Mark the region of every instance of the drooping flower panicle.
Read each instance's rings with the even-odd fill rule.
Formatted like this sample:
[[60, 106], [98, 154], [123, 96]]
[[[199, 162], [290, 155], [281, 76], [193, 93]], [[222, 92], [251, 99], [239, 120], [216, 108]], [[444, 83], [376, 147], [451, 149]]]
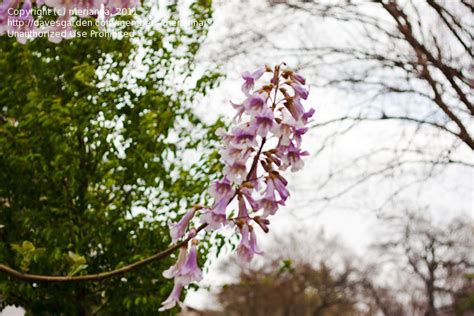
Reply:
[[[211, 207], [202, 207], [190, 211], [177, 223], [171, 225], [171, 233], [173, 241], [184, 236], [186, 231], [195, 234], [195, 230], [189, 228], [192, 219], [197, 210], [202, 214], [198, 217], [208, 231], [214, 231], [227, 227], [235, 229], [241, 236], [236, 252], [241, 259], [248, 262], [257, 254], [262, 254], [257, 245], [256, 226], [260, 227], [265, 233], [269, 231], [270, 217], [275, 215], [280, 207], [284, 205], [290, 194], [287, 188], [288, 181], [280, 173], [288, 169], [292, 172], [300, 170], [304, 165], [302, 158], [310, 153], [301, 149], [302, 137], [308, 130], [307, 124], [314, 113], [314, 109], [305, 110], [302, 101], [308, 98], [309, 90], [305, 87], [306, 79], [282, 64], [271, 68], [267, 66], [260, 68], [253, 72], [246, 72], [242, 75], [244, 82], [241, 88], [246, 98], [242, 103], [230, 103], [237, 112], [233, 121], [236, 125], [228, 132], [222, 129], [218, 130], [216, 134], [221, 137], [223, 144], [220, 153], [224, 167], [222, 179], [214, 182], [209, 189], [210, 195], [215, 199]], [[163, 304], [162, 309], [171, 308], [178, 302], [181, 289], [188, 284], [201, 279], [201, 271], [197, 265], [196, 239], [194, 239], [189, 251], [187, 247], [182, 248], [175, 264], [164, 273], [167, 278], [174, 278], [175, 286], [170, 296]], [[270, 80], [260, 86], [256, 84], [267, 72], [270, 76]], [[230, 213], [238, 215], [230, 219]]]

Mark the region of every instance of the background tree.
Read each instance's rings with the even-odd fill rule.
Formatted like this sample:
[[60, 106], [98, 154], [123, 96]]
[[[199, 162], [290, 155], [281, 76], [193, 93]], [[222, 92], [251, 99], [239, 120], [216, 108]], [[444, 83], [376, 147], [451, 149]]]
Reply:
[[356, 311], [354, 301], [349, 293], [348, 280], [348, 274], [335, 275], [331, 269], [323, 265], [318, 269], [313, 268], [310, 264], [283, 267], [279, 267], [277, 262], [272, 265], [268, 265], [263, 269], [253, 269], [243, 270], [239, 277], [239, 283], [224, 286], [219, 294], [218, 298], [223, 307], [225, 315], [328, 315], [355, 315]]
[[[139, 10], [141, 14], [118, 19], [136, 19], [144, 25], [144, 29], [135, 29], [137, 38], [100, 38], [92, 36], [63, 41], [58, 45], [39, 38], [25, 45], [19, 45], [14, 39], [3, 37], [0, 42], [0, 261], [25, 272], [52, 275], [73, 275], [111, 270], [151, 255], [169, 246], [170, 240], [166, 222], [193, 204], [205, 199], [205, 188], [219, 167], [214, 151], [214, 127], [204, 124], [191, 112], [190, 105], [214, 84], [217, 77], [212, 71], [197, 77], [194, 72], [194, 57], [207, 31], [212, 12], [210, 1], [198, 0], [185, 7], [176, 0], [163, 8], [165, 24], [152, 23], [149, 3]], [[55, 284], [22, 282], [0, 274], [0, 307], [13, 304], [23, 306], [29, 314], [56, 315], [154, 314], [173, 286], [160, 273], [172, 263], [169, 258], [162, 263], [151, 264], [125, 276], [97, 283]], [[203, 23], [204, 27], [192, 28], [176, 22], [184, 16]]]
[[471, 229], [463, 218], [456, 218], [446, 223], [436, 223], [416, 212], [407, 213], [403, 216], [384, 219], [384, 225], [380, 227], [380, 239], [373, 252], [366, 253], [364, 258], [359, 257], [334, 238], [327, 238], [322, 231], [316, 233], [303, 229], [275, 237], [265, 249], [265, 257], [253, 265], [243, 265], [231, 258], [220, 267], [236, 279], [224, 285], [217, 294], [224, 315], [262, 315], [270, 313], [274, 315], [364, 315], [406, 316], [427, 315], [471, 315], [474, 310], [472, 303], [472, 256], [470, 252], [473, 243]]
[[384, 232], [376, 246], [380, 255], [380, 261], [389, 262], [389, 270], [396, 271], [396, 279], [405, 280], [398, 291], [406, 294], [410, 303], [405, 306], [411, 306], [415, 309], [407, 311], [413, 315], [461, 315], [474, 312], [474, 306], [469, 299], [473, 294], [472, 289], [473, 284], [471, 276], [474, 266], [474, 259], [471, 253], [474, 242], [472, 234], [472, 227], [465, 218], [455, 218], [444, 223], [437, 223], [422, 211], [412, 212], [385, 219]]
[[357, 260], [352, 264], [349, 259], [350, 255], [337, 239], [325, 237], [324, 231], [311, 231], [307, 225], [302, 225], [299, 230], [275, 236], [266, 248], [265, 255], [251, 265], [247, 265], [231, 257], [219, 267], [229, 275], [235, 277], [236, 281], [225, 284], [217, 294], [217, 298], [223, 309], [222, 314], [231, 315], [355, 315], [358, 311], [353, 291], [357, 285], [355, 277], [358, 273], [354, 267]]
[[363, 289], [369, 284], [375, 286], [369, 278], [361, 270], [361, 260], [355, 256], [335, 238], [327, 238], [323, 231], [313, 231], [302, 228], [302, 230], [289, 232], [275, 237], [266, 248], [265, 257], [251, 265], [245, 265], [231, 258], [221, 265], [221, 269], [236, 279], [226, 284], [218, 291], [217, 298], [222, 307], [221, 314], [228, 315], [374, 315], [379, 311], [379, 307]]

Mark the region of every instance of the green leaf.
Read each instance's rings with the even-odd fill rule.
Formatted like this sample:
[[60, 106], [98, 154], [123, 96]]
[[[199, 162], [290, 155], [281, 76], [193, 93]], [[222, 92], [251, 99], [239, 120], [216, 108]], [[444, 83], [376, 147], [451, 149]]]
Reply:
[[73, 266], [68, 274], [68, 275], [72, 276], [75, 275], [81, 271], [86, 269], [89, 266], [85, 264], [78, 264], [80, 265], [75, 265]]
[[86, 260], [84, 256], [81, 256], [73, 252], [69, 251], [68, 254], [69, 259], [71, 260], [73, 264], [78, 265], [85, 264], [86, 262]]

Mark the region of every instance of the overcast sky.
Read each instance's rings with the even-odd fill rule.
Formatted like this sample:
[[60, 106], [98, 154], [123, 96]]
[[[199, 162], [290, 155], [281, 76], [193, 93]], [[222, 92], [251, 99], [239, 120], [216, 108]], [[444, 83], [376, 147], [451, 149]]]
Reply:
[[[409, 181], [408, 177], [364, 182], [353, 192], [328, 204], [318, 200], [322, 191], [332, 192], [345, 183], [346, 179], [335, 179], [324, 187], [319, 187], [320, 180], [329, 168], [335, 168], [381, 144], [390, 144], [399, 139], [402, 127], [397, 121], [363, 125], [342, 137], [330, 148], [320, 155], [316, 151], [321, 140], [329, 134], [334, 133], [336, 129], [312, 130], [304, 137], [304, 147], [313, 154], [305, 161], [306, 165], [303, 171], [295, 174], [287, 174], [291, 196], [286, 206], [282, 208], [272, 220], [270, 234], [259, 233], [259, 240], [264, 250], [273, 237], [306, 224], [315, 229], [322, 228], [330, 235], [339, 237], [344, 244], [362, 257], [368, 255], [368, 247], [381, 232], [376, 212], [368, 206], [381, 203], [386, 195], [397, 186]], [[264, 10], [257, 15], [256, 10], [264, 6], [263, 1], [249, 1], [245, 7], [240, 6], [238, 1], [230, 1], [217, 6], [215, 20], [206, 43], [200, 53], [200, 64], [203, 69], [211, 68], [217, 57], [223, 64], [222, 68], [228, 76], [196, 110], [205, 120], [212, 121], [220, 114], [230, 119], [233, 115], [228, 104], [229, 100], [242, 101], [240, 73], [246, 70], [251, 70], [263, 64], [274, 64], [283, 61], [296, 68], [305, 62], [292, 55], [282, 54], [282, 50], [252, 38], [260, 33], [277, 42], [281, 46], [296, 46], [300, 44], [319, 42], [323, 46], [330, 43], [347, 40], [348, 34], [355, 35], [344, 25], [319, 19], [306, 15], [283, 18], [286, 13], [278, 8]], [[400, 212], [404, 206], [411, 208], [427, 208], [437, 222], [462, 214], [473, 219], [473, 170], [468, 168], [452, 166], [423, 181], [422, 185], [407, 190], [399, 199], [400, 209], [388, 204], [382, 212]], [[316, 107], [315, 122], [322, 122], [345, 112], [349, 107], [362, 101], [360, 96], [352, 96], [343, 91], [315, 87], [318, 82], [317, 75], [302, 68], [301, 72], [313, 86], [306, 106]], [[213, 308], [215, 302], [206, 290], [201, 290], [197, 293], [189, 293], [186, 302], [191, 306], [199, 308]], [[221, 284], [230, 281], [229, 277], [217, 271], [218, 259], [202, 283], [215, 292]], [[417, 139], [422, 146], [434, 141], [429, 136]], [[468, 150], [461, 153], [466, 161], [473, 162], [472, 153]], [[244, 44], [231, 46], [242, 39], [248, 39]], [[367, 39], [350, 39], [363, 44]], [[375, 165], [386, 160], [367, 162]], [[354, 168], [370, 168], [371, 166], [359, 165]], [[219, 59], [223, 54], [233, 57]], [[368, 5], [367, 12], [375, 9]], [[235, 34], [239, 34], [239, 40], [235, 40]], [[419, 171], [414, 168], [413, 176]]]

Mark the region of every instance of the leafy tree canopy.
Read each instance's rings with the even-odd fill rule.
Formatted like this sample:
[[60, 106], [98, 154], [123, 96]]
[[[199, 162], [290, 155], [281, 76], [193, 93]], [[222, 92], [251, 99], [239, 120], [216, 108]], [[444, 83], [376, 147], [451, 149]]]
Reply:
[[[176, 1], [164, 8], [168, 21], [178, 21], [183, 13], [191, 20], [206, 22], [203, 27], [187, 27], [178, 23], [163, 23], [158, 26], [144, 23], [136, 38], [110, 38], [88, 37], [64, 40], [57, 45], [40, 38], [23, 45], [19, 44], [13, 38], [2, 37], [0, 45], [0, 262], [25, 272], [54, 275], [77, 275], [107, 271], [141, 259], [167, 247], [170, 243], [167, 222], [170, 218], [183, 213], [190, 205], [207, 199], [205, 193], [206, 185], [220, 169], [215, 150], [214, 130], [221, 124], [206, 125], [193, 115], [190, 105], [215, 84], [219, 76], [210, 70], [196, 80], [194, 58], [206, 33], [212, 13], [210, 0], [195, 0], [185, 9]], [[173, 261], [169, 259], [151, 264], [125, 276], [97, 283], [57, 284], [25, 283], [0, 274], [0, 307], [13, 304], [23, 306], [29, 314], [100, 315], [117, 314], [143, 315], [155, 312], [170, 291], [172, 284], [160, 274]], [[136, 16], [119, 17], [123, 19], [146, 19], [152, 8], [152, 4], [144, 4]], [[209, 245], [200, 248], [203, 254]]]

